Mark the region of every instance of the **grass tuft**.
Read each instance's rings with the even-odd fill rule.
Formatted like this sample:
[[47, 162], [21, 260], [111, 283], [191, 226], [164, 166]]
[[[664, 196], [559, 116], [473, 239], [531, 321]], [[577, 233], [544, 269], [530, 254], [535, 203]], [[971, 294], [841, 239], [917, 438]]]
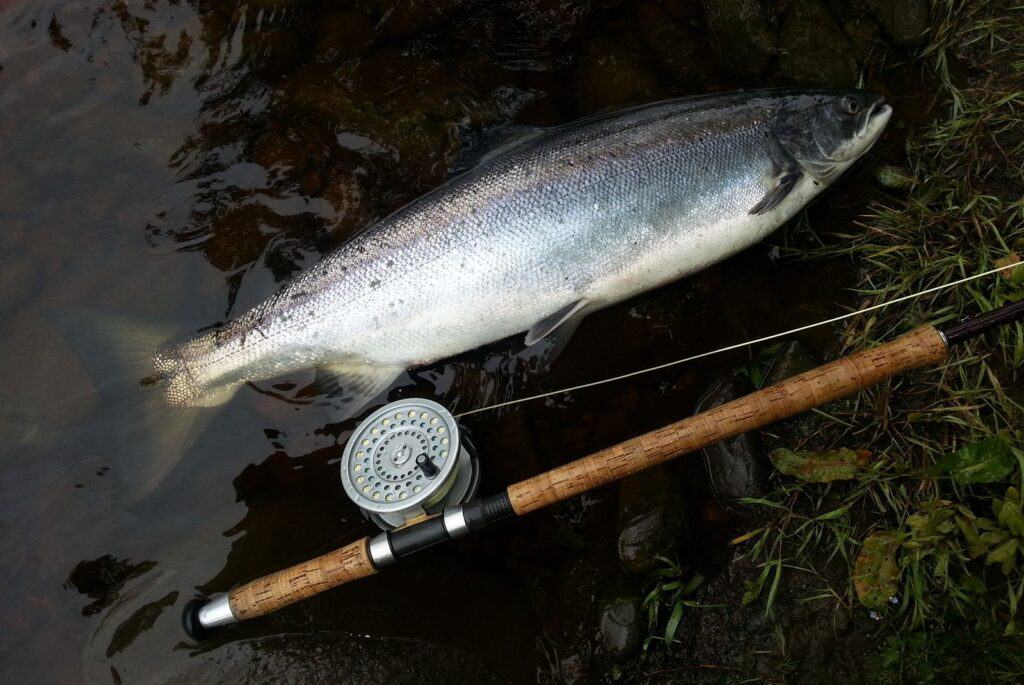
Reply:
[[[882, 636], [873, 662], [879, 679], [890, 683], [961, 678], [1018, 683], [1024, 676], [1024, 622], [1019, 611], [1024, 590], [1024, 538], [1015, 533], [1024, 477], [1024, 326], [1018, 324], [954, 349], [946, 365], [889, 381], [780, 428], [772, 441], [785, 448], [823, 450], [846, 448], [871, 451], [874, 459], [850, 481], [817, 485], [780, 477], [781, 487], [767, 499], [752, 502], [769, 520], [736, 540], [742, 552], [761, 572], [748, 582], [746, 601], [763, 601], [769, 611], [778, 585], [792, 569], [818, 577], [820, 586], [806, 601], [829, 601], [877, 619]], [[934, 37], [918, 58], [941, 85], [942, 116], [912, 131], [907, 141], [910, 188], [876, 203], [851, 231], [816, 235], [821, 242], [810, 258], [846, 256], [859, 267], [859, 305], [869, 306], [1011, 262], [1024, 251], [1024, 5], [1010, 1], [937, 0], [933, 5]], [[878, 344], [925, 322], [940, 324], [1024, 298], [1024, 269], [937, 293], [846, 321], [837, 354]], [[892, 543], [873, 548], [889, 559], [862, 559], [863, 568], [894, 569], [898, 591], [883, 606], [864, 607], [852, 580], [863, 542], [873, 531]], [[824, 568], [837, 563], [846, 569], [844, 585]], [[964, 647], [978, 650], [965, 662]], [[956, 463], [957, 472], [942, 471], [942, 466]]]

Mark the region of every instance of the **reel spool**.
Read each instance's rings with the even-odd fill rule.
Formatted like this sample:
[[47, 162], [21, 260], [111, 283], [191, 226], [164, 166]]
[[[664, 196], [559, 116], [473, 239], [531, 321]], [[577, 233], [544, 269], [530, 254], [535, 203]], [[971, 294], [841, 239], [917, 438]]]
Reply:
[[346, 493], [368, 518], [385, 530], [394, 530], [415, 519], [442, 511], [446, 507], [462, 504], [474, 496], [479, 482], [479, 465], [473, 447], [461, 432], [454, 418], [441, 404], [425, 399], [409, 398], [390, 403], [374, 412], [359, 425], [346, 444], [340, 466], [342, 483]]

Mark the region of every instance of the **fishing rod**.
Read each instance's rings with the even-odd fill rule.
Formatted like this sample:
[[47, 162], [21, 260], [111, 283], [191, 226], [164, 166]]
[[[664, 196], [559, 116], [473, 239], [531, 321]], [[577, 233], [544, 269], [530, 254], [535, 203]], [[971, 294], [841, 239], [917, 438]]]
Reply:
[[348, 495], [384, 531], [297, 565], [241, 585], [210, 600], [194, 599], [186, 605], [182, 619], [186, 634], [201, 641], [212, 628], [262, 616], [335, 587], [373, 574], [429, 547], [479, 531], [502, 520], [525, 515], [709, 445], [776, 422], [872, 386], [901, 373], [944, 362], [951, 347], [998, 327], [1024, 320], [1024, 301], [1019, 301], [939, 329], [927, 324], [884, 344], [852, 354], [698, 414], [644, 434], [509, 486], [504, 492], [473, 500], [479, 477], [474, 449], [460, 433], [454, 417], [438, 403], [421, 399], [405, 399], [386, 405], [363, 420], [346, 445], [341, 465], [343, 487]]

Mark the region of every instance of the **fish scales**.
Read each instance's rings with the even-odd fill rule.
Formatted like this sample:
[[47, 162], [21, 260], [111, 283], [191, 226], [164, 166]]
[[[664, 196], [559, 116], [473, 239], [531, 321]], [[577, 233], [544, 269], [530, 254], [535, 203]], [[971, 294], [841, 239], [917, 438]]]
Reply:
[[[158, 356], [158, 368], [179, 377], [176, 404], [204, 404], [212, 390], [273, 377], [301, 368], [330, 366], [368, 392], [378, 390], [407, 367], [440, 359], [527, 330], [544, 335], [547, 318], [569, 311], [567, 325], [590, 312], [700, 270], [757, 242], [796, 213], [871, 146], [888, 119], [888, 109], [877, 95], [853, 92], [764, 92], [700, 97], [659, 103], [552, 129], [495, 156], [389, 216], [329, 254], [277, 294], [215, 334], [206, 334]], [[765, 211], [754, 211], [767, 198], [774, 201]]]

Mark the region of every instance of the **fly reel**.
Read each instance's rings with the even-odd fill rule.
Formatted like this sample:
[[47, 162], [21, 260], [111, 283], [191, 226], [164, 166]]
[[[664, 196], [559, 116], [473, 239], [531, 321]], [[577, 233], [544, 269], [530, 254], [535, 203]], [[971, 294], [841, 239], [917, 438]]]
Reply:
[[345, 447], [340, 466], [342, 483], [346, 493], [368, 518], [385, 530], [394, 530], [413, 520], [442, 511], [446, 507], [462, 504], [474, 496], [479, 482], [479, 467], [475, 452], [465, 435], [461, 435], [455, 419], [443, 406], [430, 400], [411, 398], [393, 402], [375, 411], [358, 426]]

